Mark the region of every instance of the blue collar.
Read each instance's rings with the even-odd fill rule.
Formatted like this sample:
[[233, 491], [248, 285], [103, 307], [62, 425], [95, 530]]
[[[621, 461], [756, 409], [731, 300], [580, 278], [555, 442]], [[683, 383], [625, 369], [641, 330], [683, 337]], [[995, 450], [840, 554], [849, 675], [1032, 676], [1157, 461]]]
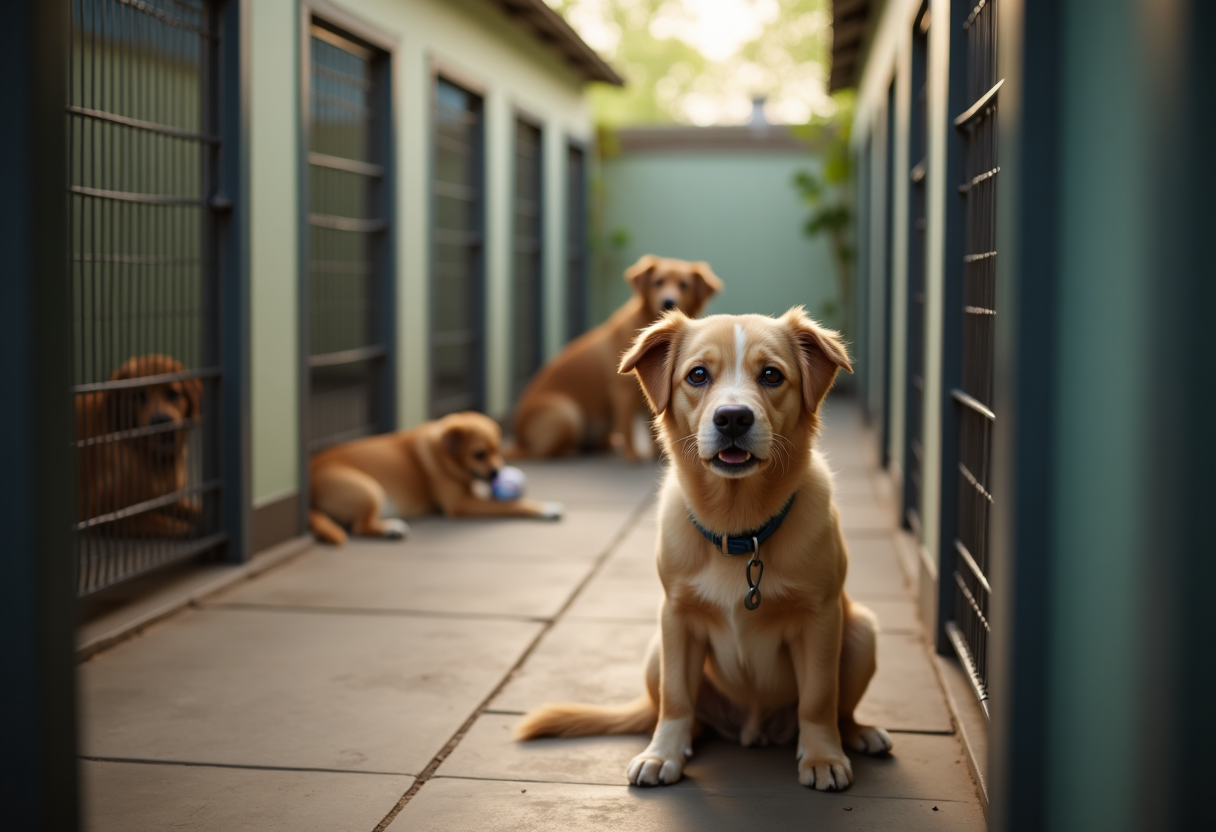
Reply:
[[758, 544], [768, 539], [778, 530], [788, 513], [796, 496], [796, 491], [789, 499], [779, 513], [772, 517], [757, 529], [741, 533], [737, 535], [715, 534], [703, 526], [691, 512], [689, 516], [691, 521], [700, 533], [725, 555], [735, 555], [751, 553], [758, 551]]

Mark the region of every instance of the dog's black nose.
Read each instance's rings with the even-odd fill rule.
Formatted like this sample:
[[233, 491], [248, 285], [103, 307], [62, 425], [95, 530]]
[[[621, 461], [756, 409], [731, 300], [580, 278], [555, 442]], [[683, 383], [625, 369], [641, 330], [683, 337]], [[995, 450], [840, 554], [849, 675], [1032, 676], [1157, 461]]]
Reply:
[[164, 425], [175, 421], [174, 417], [163, 412], [158, 411], [151, 416], [148, 423], [152, 426]]
[[495, 468], [491, 468], [487, 475], [488, 479], [492, 481], [492, 480], [496, 479], [499, 473], [499, 469]]
[[676, 307], [676, 301], [669, 298], [664, 300], [663, 304], [664, 310], [670, 310]]
[[719, 432], [728, 437], [734, 439], [746, 433], [754, 423], [754, 414], [751, 408], [741, 405], [727, 405], [717, 409], [714, 414], [713, 421]]

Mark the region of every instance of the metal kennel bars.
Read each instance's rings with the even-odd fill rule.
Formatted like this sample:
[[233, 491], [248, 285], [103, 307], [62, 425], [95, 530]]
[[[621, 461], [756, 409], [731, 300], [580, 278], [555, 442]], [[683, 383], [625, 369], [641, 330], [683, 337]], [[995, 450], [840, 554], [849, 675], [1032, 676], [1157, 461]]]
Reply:
[[970, 676], [979, 699], [987, 706], [990, 573], [989, 552], [992, 470], [993, 405], [996, 248], [996, 189], [1000, 170], [997, 155], [997, 96], [1002, 83], [997, 77], [996, 50], [996, 0], [981, 0], [965, 19], [967, 95], [971, 105], [955, 119], [954, 126], [961, 133], [964, 177], [958, 188], [963, 204], [961, 311], [962, 324], [961, 377], [959, 386], [951, 391], [957, 418], [957, 467], [958, 509], [952, 573], [945, 579], [954, 583], [953, 609], [945, 624], [946, 633]]
[[921, 534], [923, 499], [924, 444], [923, 439], [925, 382], [925, 325], [926, 293], [925, 281], [926, 229], [926, 180], [928, 156], [928, 94], [927, 71], [929, 14], [927, 3], [917, 17], [912, 33], [910, 122], [909, 127], [909, 159], [912, 166], [909, 174], [907, 295], [905, 435], [903, 469], [904, 476], [902, 521], [919, 540]]
[[543, 361], [543, 224], [545, 220], [543, 208], [543, 146], [541, 128], [520, 117], [515, 124], [514, 218], [513, 238], [514, 286], [512, 294], [513, 318], [512, 394], [514, 399], [519, 396]]
[[303, 77], [307, 174], [303, 183], [306, 190], [302, 245], [306, 255], [301, 287], [304, 366], [302, 373], [304, 459], [331, 445], [388, 430], [394, 426], [394, 305], [392, 258], [391, 138], [388, 53], [320, 18], [309, 16]]
[[483, 101], [480, 96], [438, 75], [434, 79], [434, 129], [432, 199], [432, 302], [431, 331], [431, 416], [437, 417], [456, 411], [481, 409], [484, 399], [484, 184], [484, 148]]
[[77, 467], [77, 593], [84, 596], [168, 563], [220, 548], [227, 539], [220, 515], [226, 474], [221, 458], [221, 384], [225, 372], [220, 343], [221, 233], [234, 205], [222, 188], [219, 80], [221, 47], [216, 4], [199, 0], [71, 0], [68, 108], [71, 314], [73, 331], [73, 402]]
[[566, 211], [566, 275], [567, 301], [566, 338], [571, 341], [586, 330], [587, 282], [587, 227], [586, 152], [583, 147], [570, 142], [567, 147], [567, 187], [568, 201]]

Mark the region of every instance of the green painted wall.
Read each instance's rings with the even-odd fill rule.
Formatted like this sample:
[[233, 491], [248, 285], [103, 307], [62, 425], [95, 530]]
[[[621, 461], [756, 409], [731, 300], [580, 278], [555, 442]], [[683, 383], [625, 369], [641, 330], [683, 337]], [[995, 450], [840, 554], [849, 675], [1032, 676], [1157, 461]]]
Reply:
[[299, 22], [295, 0], [262, 0], [251, 5], [250, 170], [251, 305], [252, 487], [255, 506], [297, 491], [299, 430], [297, 412], [298, 308], [297, 301], [298, 275], [296, 195], [297, 191], [298, 60]]
[[622, 270], [646, 253], [708, 262], [725, 283], [725, 290], [711, 302], [706, 312], [734, 314], [751, 313], [780, 314], [793, 305], [804, 304], [814, 317], [821, 317], [825, 301], [838, 305], [837, 279], [826, 237], [807, 239], [801, 231], [808, 213], [791, 182], [798, 169], [817, 169], [818, 161], [808, 152], [707, 151], [680, 153], [654, 151], [625, 154], [603, 163], [605, 228], [610, 232], [620, 229], [628, 231], [628, 245], [601, 258], [593, 298], [594, 320], [602, 320], [630, 296], [622, 277]]
[[[487, 400], [489, 413], [500, 416], [509, 407], [511, 253], [510, 228], [514, 121], [519, 111], [540, 122], [544, 132], [546, 221], [545, 262], [545, 346], [550, 354], [560, 347], [565, 329], [565, 147], [568, 140], [590, 141], [593, 133], [582, 78], [497, 6], [482, 0], [356, 0], [332, 4], [396, 42], [392, 53], [397, 197], [398, 413], [402, 428], [424, 421], [428, 412], [429, 209], [430, 99], [433, 71], [439, 69], [484, 97], [486, 122]], [[295, 0], [260, 0], [252, 5], [251, 150], [252, 189], [253, 487], [255, 502], [262, 503], [288, 494], [298, 487], [298, 243], [296, 181], [298, 165], [300, 4]]]

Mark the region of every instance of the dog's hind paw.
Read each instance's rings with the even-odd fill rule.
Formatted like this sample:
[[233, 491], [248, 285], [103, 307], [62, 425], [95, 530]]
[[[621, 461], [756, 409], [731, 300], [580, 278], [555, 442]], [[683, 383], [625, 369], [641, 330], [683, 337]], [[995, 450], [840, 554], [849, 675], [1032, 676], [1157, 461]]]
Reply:
[[410, 528], [406, 522], [400, 519], [394, 518], [386, 518], [381, 521], [383, 527], [382, 538], [389, 540], [404, 540], [409, 534]]
[[850, 730], [842, 731], [842, 739], [844, 744], [852, 750], [871, 755], [882, 755], [888, 753], [893, 747], [893, 741], [889, 734], [883, 729], [875, 726], [863, 725], [856, 725]]
[[559, 520], [563, 517], [565, 510], [565, 506], [559, 502], [546, 502], [542, 504], [542, 512], [540, 518], [548, 520]]

